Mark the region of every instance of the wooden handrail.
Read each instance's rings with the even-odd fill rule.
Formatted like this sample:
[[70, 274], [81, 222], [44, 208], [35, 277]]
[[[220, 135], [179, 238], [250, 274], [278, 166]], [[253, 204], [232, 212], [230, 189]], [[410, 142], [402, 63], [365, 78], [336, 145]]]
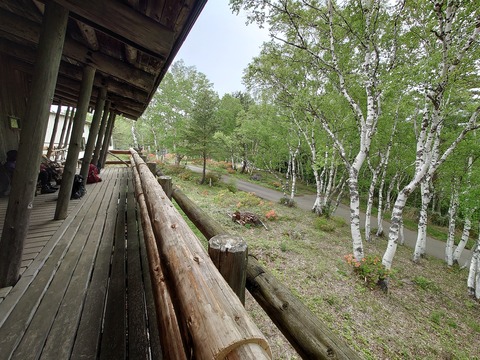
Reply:
[[[358, 355], [341, 339], [324, 324], [296, 297], [292, 294], [290, 290], [259, 264], [253, 256], [249, 256], [247, 266], [247, 281], [246, 285], [248, 290], [303, 359], [361, 359]], [[227, 233], [220, 224], [209, 216], [177, 188], [175, 188], [172, 197], [188, 217], [208, 240], [217, 235]]]
[[271, 351], [265, 338], [249, 316], [238, 298], [225, 281], [217, 270], [193, 232], [168, 198], [145, 163], [134, 149], [130, 149], [140, 179], [142, 191], [160, 256], [162, 269], [165, 274], [169, 290], [175, 300], [174, 304], [181, 329], [186, 329], [191, 340], [193, 351], [196, 359], [271, 359]]
[[132, 166], [134, 177], [135, 189], [136, 197], [139, 208], [144, 239], [146, 247], [149, 264], [149, 269], [152, 286], [154, 301], [157, 309], [162, 309], [156, 311], [157, 321], [159, 325], [160, 341], [164, 358], [174, 360], [184, 360], [188, 359], [185, 352], [186, 345], [184, 345], [170, 293], [167, 286], [161, 264], [158, 250], [149, 215], [147, 209], [143, 192], [141, 186], [140, 177], [134, 163], [132, 158]]

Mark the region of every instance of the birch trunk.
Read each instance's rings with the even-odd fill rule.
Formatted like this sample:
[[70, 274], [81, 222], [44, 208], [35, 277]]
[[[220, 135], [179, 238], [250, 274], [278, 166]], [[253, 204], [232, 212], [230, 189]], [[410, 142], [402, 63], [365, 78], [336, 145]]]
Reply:
[[351, 214], [350, 219], [350, 225], [352, 238], [353, 252], [354, 257], [359, 261], [364, 257], [363, 245], [360, 226], [360, 206], [358, 188], [358, 173], [357, 168], [351, 167], [348, 180], [350, 192], [350, 210]]
[[378, 192], [378, 203], [377, 224], [377, 230], [376, 234], [377, 238], [382, 236], [384, 232], [383, 227], [383, 190], [385, 185], [386, 175], [386, 171], [385, 168], [382, 174], [380, 184]]
[[430, 187], [430, 179], [425, 179], [420, 184], [422, 196], [422, 204], [421, 204], [419, 220], [417, 228], [417, 237], [416, 244], [413, 257], [413, 262], [419, 262], [420, 258], [425, 256], [426, 250], [427, 226], [428, 218], [428, 214], [427, 210], [432, 197], [432, 193]]
[[471, 227], [471, 223], [470, 216], [471, 212], [470, 211], [464, 221], [464, 225], [462, 234], [461, 239], [455, 250], [453, 254], [453, 263], [458, 263], [462, 253], [468, 241], [470, 233]]
[[292, 181], [290, 194], [289, 205], [293, 205], [294, 203], [294, 199], [296, 187], [297, 170], [296, 165], [297, 160], [296, 160], [300, 150], [300, 140], [297, 146], [297, 147], [291, 156], [291, 173]]
[[137, 135], [135, 130], [135, 126], [133, 124], [131, 127], [131, 131], [134, 147], [135, 149], [139, 149], [139, 145]]
[[[468, 240], [471, 228], [471, 217], [475, 212], [477, 208], [469, 209], [467, 208], [465, 212], [464, 226], [461, 239], [453, 255], [453, 263], [458, 263], [462, 252], [463, 251]], [[473, 161], [473, 157], [474, 156], [470, 155], [467, 162], [466, 188], [465, 193], [469, 194], [471, 191], [471, 172]]]
[[410, 192], [410, 187], [403, 188], [398, 195], [393, 208], [391, 219], [391, 226], [390, 224], [389, 232], [387, 248], [382, 259], [382, 263], [386, 269], [391, 269], [391, 267], [398, 243], [400, 230], [403, 225], [403, 210], [405, 206], [406, 201]]
[[374, 192], [376, 185], [378, 177], [378, 171], [375, 169], [371, 168], [372, 174], [372, 179], [369, 188], [367, 203], [367, 205], [365, 215], [365, 240], [370, 242], [371, 238], [371, 216], [373, 204]]
[[449, 228], [446, 245], [445, 254], [445, 260], [448, 266], [453, 266], [453, 253], [455, 234], [456, 224], [456, 220], [459, 202], [459, 197], [457, 184], [457, 180], [455, 178], [452, 182], [452, 191], [450, 199], [449, 210]]
[[[479, 232], [479, 236], [475, 247], [472, 254], [467, 282], [468, 291], [471, 296], [475, 296], [478, 299], [480, 299], [480, 231]], [[480, 225], [478, 229], [480, 230]]]

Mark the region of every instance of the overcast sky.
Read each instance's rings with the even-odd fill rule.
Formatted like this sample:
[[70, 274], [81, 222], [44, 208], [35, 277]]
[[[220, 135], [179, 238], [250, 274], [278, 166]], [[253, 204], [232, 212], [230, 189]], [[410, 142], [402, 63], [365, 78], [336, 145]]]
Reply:
[[245, 16], [232, 14], [228, 4], [228, 0], [208, 0], [208, 1], [177, 55], [175, 60], [183, 59], [187, 66], [195, 66], [197, 70], [205, 74], [214, 85], [215, 90], [222, 96], [226, 93], [231, 93], [235, 91], [244, 91], [245, 89], [241, 82], [243, 71], [255, 56], [259, 54], [262, 43], [268, 40], [268, 30], [258, 28], [255, 24], [245, 25]]

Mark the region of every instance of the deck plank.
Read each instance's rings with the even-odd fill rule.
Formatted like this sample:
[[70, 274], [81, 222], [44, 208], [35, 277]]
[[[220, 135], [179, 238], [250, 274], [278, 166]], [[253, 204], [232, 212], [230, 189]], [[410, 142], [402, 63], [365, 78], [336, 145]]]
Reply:
[[[137, 215], [131, 170], [124, 168], [112, 168], [102, 171], [103, 182], [87, 186], [87, 195], [82, 199], [71, 202], [72, 208], [66, 220], [55, 223], [51, 218], [54, 211], [55, 194], [44, 194], [35, 199], [37, 212], [52, 212], [48, 217], [43, 214], [30, 223], [23, 259], [25, 267], [22, 277], [13, 288], [0, 289], [0, 359], [113, 359], [131, 358], [136, 359], [162, 359], [155, 311], [143, 236]], [[5, 202], [0, 199], [0, 218], [5, 207]], [[54, 234], [49, 236], [41, 232]]]
[[111, 267], [111, 274], [107, 297], [107, 301], [104, 324], [104, 331], [101, 342], [100, 353], [100, 359], [122, 359], [126, 358], [126, 311], [125, 306], [126, 302], [125, 273], [125, 210], [127, 178], [123, 176], [120, 180], [120, 193], [115, 231], [114, 250]]
[[113, 189], [108, 211], [106, 216], [103, 239], [99, 247], [93, 271], [91, 283], [88, 291], [78, 329], [71, 357], [72, 360], [81, 359], [96, 359], [100, 344], [100, 337], [102, 329], [104, 306], [107, 291], [113, 243], [117, 212], [116, 208], [119, 196], [119, 181], [117, 180]]
[[[45, 289], [45, 293], [19, 344], [13, 354], [13, 359], [20, 359], [24, 360], [37, 359], [41, 353], [49, 332], [52, 326], [58, 311], [74, 272], [80, 260], [87, 243], [88, 236], [92, 228], [97, 212], [92, 210], [96, 207], [90, 207], [83, 218], [77, 231], [73, 237], [73, 240], [67, 250], [54, 277]], [[95, 201], [102, 195], [101, 188], [98, 186]]]
[[106, 186], [102, 187], [101, 194], [96, 200], [101, 202], [98, 212], [94, 218], [94, 222], [88, 235], [86, 246], [83, 250], [80, 258], [67, 289], [60, 308], [56, 315], [54, 324], [53, 324], [42, 352], [41, 359], [51, 359], [57, 357], [61, 359], [66, 359], [70, 357], [74, 342], [87, 291], [90, 283], [90, 278], [94, 266], [98, 248], [101, 242], [107, 213], [115, 187], [115, 181], [105, 182]]

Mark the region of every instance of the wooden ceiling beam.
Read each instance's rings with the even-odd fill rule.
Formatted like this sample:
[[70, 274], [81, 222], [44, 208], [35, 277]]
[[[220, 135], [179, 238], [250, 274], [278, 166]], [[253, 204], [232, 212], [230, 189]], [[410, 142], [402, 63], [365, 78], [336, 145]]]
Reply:
[[95, 29], [77, 20], [76, 19], [76, 23], [84, 39], [88, 44], [90, 49], [96, 51], [98, 51], [100, 48], [96, 34]]
[[119, 1], [111, 0], [53, 0], [70, 11], [70, 16], [79, 20], [113, 37], [150, 55], [166, 59], [174, 44], [174, 31], [151, 18], [133, 9], [127, 5]]
[[[90, 64], [95, 67], [100, 71], [104, 73], [145, 91], [151, 91], [155, 81], [155, 77], [151, 74], [147, 73], [132, 66], [125, 62], [113, 58], [99, 52], [95, 52], [90, 50], [81, 44], [71, 39], [66, 39], [64, 44], [63, 55], [83, 64]], [[38, 24], [4, 10], [0, 10], [0, 30], [29, 42], [36, 47], [39, 37], [41, 25]]]
[[[148, 99], [148, 93], [136, 89], [119, 82], [112, 79], [105, 79], [101, 74], [97, 74], [94, 81], [94, 87], [100, 87], [106, 85], [108, 89], [108, 93], [116, 96], [116, 101], [120, 102], [124, 101], [128, 103], [134, 103], [145, 104]], [[15, 62], [15, 67], [28, 74], [32, 74], [33, 70], [33, 66], [36, 56], [35, 51], [29, 48], [23, 47], [2, 39], [0, 42], [0, 52], [8, 55], [11, 61]], [[71, 84], [75, 83], [80, 84], [82, 77], [82, 71], [80, 67], [64, 62], [60, 64], [58, 82], [65, 84]], [[137, 104], [134, 108], [138, 108]], [[69, 85], [72, 87], [75, 85]]]

